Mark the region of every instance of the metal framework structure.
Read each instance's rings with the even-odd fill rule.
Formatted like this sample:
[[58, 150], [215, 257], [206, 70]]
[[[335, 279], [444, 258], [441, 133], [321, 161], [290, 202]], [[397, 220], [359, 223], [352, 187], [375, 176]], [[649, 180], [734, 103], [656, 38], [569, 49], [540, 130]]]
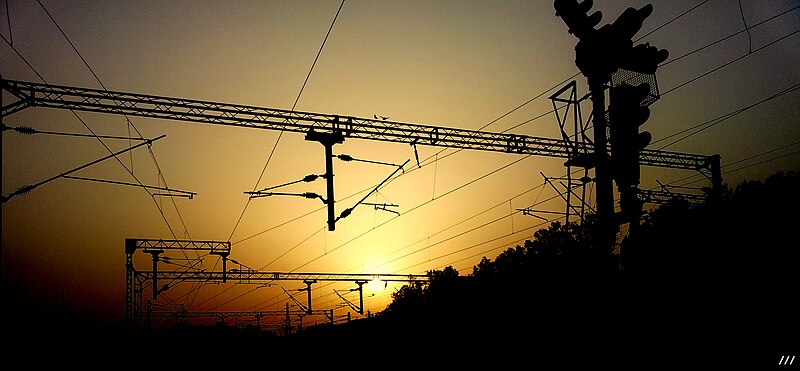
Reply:
[[[167, 290], [170, 286], [159, 287], [158, 281], [182, 282], [223, 283], [232, 280], [238, 283], [253, 284], [260, 284], [278, 281], [300, 281], [306, 284], [307, 304], [303, 313], [310, 315], [320, 312], [312, 309], [311, 302], [311, 285], [323, 281], [355, 282], [358, 286], [357, 291], [361, 292], [363, 284], [372, 281], [395, 282], [429, 282], [429, 275], [367, 273], [363, 274], [330, 273], [267, 272], [248, 269], [227, 268], [227, 263], [230, 252], [230, 241], [220, 241], [175, 240], [127, 238], [125, 242], [126, 264], [126, 321], [129, 327], [136, 328], [141, 326], [143, 310], [145, 288], [149, 286], [152, 290], [152, 299], [156, 300], [159, 293]], [[159, 270], [157, 262], [162, 261], [161, 255], [169, 250], [191, 250], [204, 252], [222, 257], [222, 269], [218, 271], [209, 271], [191, 268], [177, 271], [173, 270]], [[138, 251], [152, 255], [152, 270], [138, 270], [134, 264], [134, 254]], [[210, 317], [209, 313], [197, 314], [193, 317]], [[169, 311], [173, 316], [180, 315], [183, 311]], [[359, 295], [361, 308], [363, 308], [363, 295]], [[148, 300], [148, 315], [154, 312], [150, 309]]]
[[660, 190], [638, 190], [638, 196], [641, 201], [654, 204], [665, 204], [674, 198], [682, 199], [692, 204], [698, 204], [704, 202], [706, 199], [705, 195], [685, 193], [677, 193]]
[[[512, 134], [459, 129], [336, 115], [305, 112], [187, 99], [38, 83], [1, 79], [0, 83], [3, 89], [18, 99], [2, 106], [1, 118], [30, 107], [54, 108], [185, 121], [201, 123], [303, 133], [317, 132], [341, 134], [345, 138], [352, 138], [463, 149], [479, 150], [563, 158], [569, 158], [577, 153], [589, 154], [593, 152], [593, 145], [589, 143]], [[714, 172], [714, 166], [718, 165], [713, 156], [664, 151], [644, 150], [641, 154], [641, 165]]]

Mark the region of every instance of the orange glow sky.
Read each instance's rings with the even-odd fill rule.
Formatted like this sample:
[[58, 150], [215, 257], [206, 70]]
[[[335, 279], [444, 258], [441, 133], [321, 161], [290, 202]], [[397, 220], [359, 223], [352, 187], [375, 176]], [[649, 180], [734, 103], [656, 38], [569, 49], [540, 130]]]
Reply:
[[[483, 256], [490, 258], [528, 238], [545, 223], [516, 210], [527, 207], [563, 213], [565, 205], [541, 176], [565, 177], [563, 159], [419, 146], [420, 168], [409, 145], [352, 139], [334, 147], [334, 153], [398, 165], [410, 159], [405, 173], [365, 201], [397, 204], [400, 216], [363, 206], [328, 230], [321, 201], [290, 197], [249, 199], [242, 193], [324, 173], [323, 147], [296, 134], [271, 131], [132, 117], [133, 124], [146, 138], [167, 135], [152, 146], [119, 157], [145, 185], [161, 185], [153, 157], [170, 187], [198, 193], [194, 199], [152, 198], [141, 188], [65, 179], [50, 182], [3, 205], [3, 286], [21, 296], [19, 304], [47, 312], [65, 290], [68, 310], [84, 317], [120, 321], [124, 315], [125, 237], [232, 241], [232, 258], [256, 270], [291, 272], [368, 273], [423, 273], [450, 265], [467, 275]], [[296, 110], [371, 118], [375, 114], [389, 116], [392, 121], [477, 130], [536, 96], [541, 96], [482, 130], [561, 138], [549, 95], [576, 73], [573, 38], [549, 1], [349, 1], [345, 3], [297, 105]], [[341, 2], [335, 1], [41, 1], [104, 85], [111, 90], [284, 109], [291, 109]], [[798, 170], [800, 131], [797, 91], [782, 95], [666, 148], [661, 147], [680, 137], [665, 138], [763, 100], [800, 83], [800, 37], [796, 33], [764, 49], [758, 48], [800, 30], [800, 9], [769, 22], [658, 69], [660, 97], [646, 126], [657, 142], [649, 148], [700, 154], [721, 154], [725, 184], [734, 185], [744, 179], [761, 179], [779, 170]], [[673, 22], [665, 24], [703, 1], [653, 1], [654, 11], [639, 36], [666, 25], [642, 40], [669, 51], [672, 60], [744, 29], [742, 15], [749, 26], [797, 6], [794, 0], [742, 0], [710, 1]], [[102, 88], [37, 1], [5, 0], [0, 13], [0, 32], [50, 84]], [[2, 195], [109, 154], [96, 139], [48, 135], [25, 136], [9, 131], [2, 134]], [[283, 310], [288, 298], [281, 288], [292, 291], [306, 285], [285, 281], [271, 287], [208, 284], [187, 297], [179, 286], [164, 296], [193, 310]], [[335, 161], [337, 213], [352, 205], [394, 170], [386, 165]], [[4, 124], [57, 132], [88, 133], [70, 111], [30, 108], [2, 119]], [[663, 183], [699, 187], [709, 185], [693, 171], [642, 168], [642, 189]], [[0, 72], [5, 79], [42, 82], [6, 42], [0, 42]], [[97, 134], [128, 136], [129, 127], [121, 115], [78, 113]], [[333, 291], [354, 288], [354, 283], [314, 285], [314, 308], [347, 312]], [[134, 181], [118, 161], [108, 160], [72, 175], [125, 182]], [[398, 284], [365, 288], [366, 310], [382, 311]], [[597, 1], [593, 9], [603, 10], [602, 24], [612, 22], [626, 6], [641, 7], [646, 1]], [[325, 193], [323, 180], [290, 186], [280, 191]], [[752, 55], [686, 85], [681, 85], [752, 51]], [[105, 140], [114, 151], [128, 147], [128, 141]], [[576, 76], [580, 96], [588, 92], [584, 76]], [[255, 184], [277, 140], [277, 147], [259, 184]], [[306, 318], [307, 325], [324, 318]], [[589, 187], [587, 202], [595, 202]]]

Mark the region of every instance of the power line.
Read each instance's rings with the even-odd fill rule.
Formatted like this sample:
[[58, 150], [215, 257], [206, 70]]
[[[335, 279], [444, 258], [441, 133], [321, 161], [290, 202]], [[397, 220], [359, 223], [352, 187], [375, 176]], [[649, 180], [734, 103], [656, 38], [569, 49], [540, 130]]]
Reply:
[[638, 42], [648, 36], [656, 32], [662, 28], [677, 20], [701, 6], [708, 2], [710, 0], [705, 0], [675, 17], [658, 27], [634, 40], [634, 42]]
[[800, 28], [784, 36], [750, 52], [732, 60], [724, 64], [702, 74], [668, 90], [662, 93], [661, 92], [661, 96], [668, 94], [695, 81], [722, 69], [749, 56], [753, 55], [757, 52], [762, 50], [779, 42], [800, 32]]
[[[402, 247], [384, 255], [384, 257], [390, 256], [407, 248], [429, 239], [452, 228], [486, 213], [491, 210], [504, 205], [508, 202], [504, 200], [504, 201], [464, 219], [437, 232]], [[433, 244], [429, 244], [423, 249], [417, 250], [402, 257], [405, 257], [431, 247], [464, 235], [471, 232], [504, 219], [518, 212], [512, 212], [512, 213], [493, 220], [458, 234], [449, 237]], [[513, 200], [538, 188], [544, 188], [544, 183], [529, 189], [513, 197], [512, 198]], [[556, 198], [558, 196], [554, 196], [550, 198], [534, 204], [536, 205], [547, 202]], [[387, 261], [383, 261], [376, 264], [386, 264], [398, 259]]]
[[748, 168], [755, 166], [756, 166], [783, 158], [799, 154], [800, 150], [799, 150], [775, 157], [769, 158], [756, 163], [751, 164], [744, 166], [731, 170], [726, 170], [726, 174], [728, 174]]
[[[661, 67], [665, 66], [672, 63], [708, 48], [729, 39], [747, 31], [745, 30], [741, 30], [713, 42], [677, 57], [676, 57], [661, 64]], [[749, 27], [751, 30], [759, 26], [771, 21], [775, 19], [798, 9], [800, 6], [796, 6], [759, 22]]]
[[13, 35], [12, 30], [10, 13], [9, 8], [9, 4], [10, 0], [5, 0], [6, 6], [6, 11], [7, 15], [8, 29], [10, 42], [13, 46]]
[[0, 36], [6, 43], [20, 58], [39, 78], [42, 82], [47, 83], [46, 79], [34, 68], [31, 64], [19, 51], [12, 43], [1, 34], [0, 35]]
[[[342, 0], [342, 1], [334, 17], [315, 58], [304, 81], [293, 105], [290, 111], [294, 111], [308, 81], [311, 75], [337, 19], [340, 12], [346, 0]], [[255, 185], [254, 185], [253, 189], [254, 193], [258, 187], [279, 143], [284, 132], [285, 131], [281, 130], [275, 143], [273, 146]], [[243, 209], [232, 230], [228, 240], [232, 238], [252, 199], [248, 198]]]
[[749, 44], [749, 52], [752, 53], [752, 36], [750, 32], [750, 29], [747, 24], [744, 14], [743, 8], [741, 2], [741, 0], [739, 0], [738, 3], [740, 12], [746, 32], [747, 32]]
[[653, 144], [681, 134], [691, 130], [698, 129], [693, 132], [671, 142], [659, 148], [661, 150], [696, 134], [746, 111], [759, 105], [767, 102], [800, 89], [800, 83], [796, 83], [796, 84], [779, 92], [750, 105], [735, 110], [713, 119], [673, 134], [653, 142]]
[[[727, 168], [731, 166], [773, 153], [793, 146], [800, 145], [800, 141], [799, 141], [772, 149], [758, 154], [734, 161], [720, 167], [723, 169]], [[748, 165], [732, 170], [725, 172], [727, 174], [747, 168], [765, 163], [800, 153], [800, 151], [796, 151], [790, 153], [766, 159], [755, 164]], [[680, 186], [692, 184], [700, 181], [701, 180], [696, 180], [689, 182], [692, 179], [699, 177], [702, 174], [695, 174], [669, 182], [668, 185], [673, 185], [677, 184]], [[685, 182], [679, 184], [679, 182]]]

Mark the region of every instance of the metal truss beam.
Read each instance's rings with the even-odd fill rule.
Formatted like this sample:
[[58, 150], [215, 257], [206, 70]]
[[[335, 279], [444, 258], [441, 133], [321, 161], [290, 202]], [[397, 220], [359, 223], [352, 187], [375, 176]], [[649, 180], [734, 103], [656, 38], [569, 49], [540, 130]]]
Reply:
[[301, 273], [279, 272], [267, 272], [232, 269], [226, 272], [216, 271], [137, 271], [136, 275], [147, 280], [175, 280], [195, 282], [224, 282], [228, 280], [234, 280], [251, 282], [274, 281], [342, 281], [360, 282], [376, 280], [386, 282], [428, 282], [430, 278], [428, 275], [400, 274], [353, 274], [331, 273]]
[[282, 317], [287, 315], [294, 316], [298, 316], [317, 315], [329, 317], [331, 314], [331, 309], [326, 310], [315, 310], [310, 313], [303, 310], [279, 310], [257, 311], [153, 311], [149, 314], [154, 317], [161, 318], [218, 318], [222, 319], [229, 318], [236, 318], [251, 317], [255, 318], [270, 317]]
[[226, 256], [230, 254], [231, 244], [229, 241], [180, 240], [154, 239], [146, 239], [126, 238], [125, 243], [126, 254], [132, 254], [138, 249], [148, 250], [152, 249], [163, 250], [189, 250], [208, 251], [212, 254]]
[[666, 204], [673, 199], [683, 199], [692, 204], [700, 204], [706, 201], [707, 199], [706, 195], [683, 193], [676, 193], [664, 191], [652, 190], [638, 190], [638, 196], [641, 201], [654, 204]]
[[[573, 143], [563, 140], [512, 134], [458, 129], [328, 114], [324, 114], [177, 98], [10, 80], [3, 79], [1, 88], [16, 97], [16, 101], [2, 107], [3, 118], [28, 107], [37, 107], [74, 110], [175, 120], [210, 124], [304, 133], [314, 130], [318, 132], [340, 133], [346, 138], [352, 138], [463, 149], [479, 150], [563, 158], [571, 158], [577, 155], [594, 153], [594, 148], [589, 144]], [[710, 156], [684, 153], [644, 150], [641, 154], [641, 164], [648, 166], [701, 170], [711, 165]]]

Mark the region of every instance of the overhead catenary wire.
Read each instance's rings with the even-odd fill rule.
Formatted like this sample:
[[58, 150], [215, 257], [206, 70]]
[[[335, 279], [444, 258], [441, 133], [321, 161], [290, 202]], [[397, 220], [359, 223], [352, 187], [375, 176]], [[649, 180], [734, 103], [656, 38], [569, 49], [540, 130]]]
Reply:
[[711, 0], [705, 0], [680, 14], [661, 25], [655, 28], [649, 32], [637, 38], [634, 42], [638, 42], [650, 35], [656, 32], [670, 24], [675, 21], [679, 19], [703, 5], [709, 2]]
[[[310, 77], [335, 24], [346, 0], [342, 0], [342, 1], [334, 17], [323, 41], [307, 74], [293, 105], [291, 109], [293, 111], [296, 107], [307, 83]], [[285, 131], [281, 130], [272, 148], [253, 189], [254, 192], [258, 187], [281, 139], [284, 132]], [[252, 198], [248, 198], [230, 234], [228, 240], [232, 239], [246, 211]]]
[[742, 60], [757, 53], [759, 51], [763, 50], [784, 40], [800, 32], [800, 29], [798, 29], [773, 41], [762, 46], [743, 55], [725, 63], [700, 75], [682, 83], [676, 86], [661, 93], [661, 97], [700, 79], [720, 70], [732, 64]]
[[[375, 264], [387, 264], [412, 255], [434, 246], [448, 242], [472, 232], [490, 225], [499, 222], [516, 214], [520, 213], [520, 211], [515, 211], [511, 210], [509, 214], [501, 216], [462, 232], [425, 246], [425, 247], [409, 252], [404, 255], [396, 257], [393, 260], [383, 261]], [[514, 231], [509, 234], [503, 235], [499, 237], [490, 239], [490, 240], [483, 243], [491, 242], [501, 238], [527, 231], [543, 224], [538, 224], [533, 226], [527, 227]], [[451, 255], [451, 253], [446, 254], [429, 260], [434, 260], [446, 256]], [[423, 264], [427, 262], [421, 262], [418, 264]], [[464, 250], [459, 250], [455, 252], [460, 252]]]
[[[796, 151], [763, 160], [757, 163], [743, 166], [733, 170], [725, 170], [726, 168], [764, 156], [793, 146], [800, 145], [800, 141], [792, 143], [768, 150], [764, 152], [731, 162], [721, 166], [721, 169], [727, 174], [772, 161], [800, 153], [800, 151]], [[678, 185], [683, 186], [695, 183], [706, 179], [693, 180], [701, 177], [701, 174], [694, 174], [678, 179], [669, 182], [668, 185]]]
[[702, 123], [672, 134], [653, 142], [652, 144], [660, 142], [692, 130], [694, 131], [658, 148], [660, 150], [664, 149], [701, 132], [711, 127], [719, 124], [729, 119], [747, 111], [757, 106], [793, 92], [800, 89], [800, 83], [797, 83], [791, 86], [765, 98], [749, 105], [737, 109]]
[[3, 40], [15, 53], [29, 68], [42, 82], [47, 83], [46, 79], [35, 69], [32, 65], [8, 39], [6, 39], [4, 35], [0, 34], [0, 36]]
[[750, 28], [748, 27], [747, 22], [744, 15], [744, 11], [742, 5], [741, 0], [739, 0], [738, 3], [740, 12], [744, 26], [748, 36], [749, 53], [752, 53], [752, 36], [750, 32]]
[[13, 45], [13, 36], [12, 29], [10, 12], [9, 7], [9, 0], [5, 0], [6, 9], [7, 19], [10, 44]]
[[[464, 247], [456, 251], [444, 253], [424, 261], [400, 268], [401, 271], [408, 272], [410, 269], [429, 262], [435, 260], [463, 252], [507, 237], [513, 235], [528, 231], [532, 229], [540, 227], [547, 223], [540, 223], [538, 224], [513, 233], [488, 239], [478, 243]], [[442, 269], [447, 266], [451, 266], [459, 261], [470, 260], [480, 256], [485, 256], [485, 254], [502, 249], [508, 248], [508, 246], [518, 244], [523, 241], [530, 240], [529, 236], [524, 237], [510, 242], [504, 242], [499, 245], [493, 246], [488, 249], [480, 251], [472, 255], [452, 261], [438, 265], [435, 269]], [[365, 305], [372, 299], [376, 297], [368, 297], [364, 299]], [[331, 285], [333, 283], [328, 283], [320, 286], [318, 290]], [[416, 274], [424, 274], [427, 272], [417, 271]]]
[[[659, 66], [663, 67], [670, 64], [687, 57], [720, 43], [747, 31], [745, 30], [741, 30], [722, 38], [698, 48], [666, 61]], [[798, 9], [800, 9], [800, 5], [799, 5], [772, 16], [750, 26], [749, 29], [751, 30], [792, 12]]]

